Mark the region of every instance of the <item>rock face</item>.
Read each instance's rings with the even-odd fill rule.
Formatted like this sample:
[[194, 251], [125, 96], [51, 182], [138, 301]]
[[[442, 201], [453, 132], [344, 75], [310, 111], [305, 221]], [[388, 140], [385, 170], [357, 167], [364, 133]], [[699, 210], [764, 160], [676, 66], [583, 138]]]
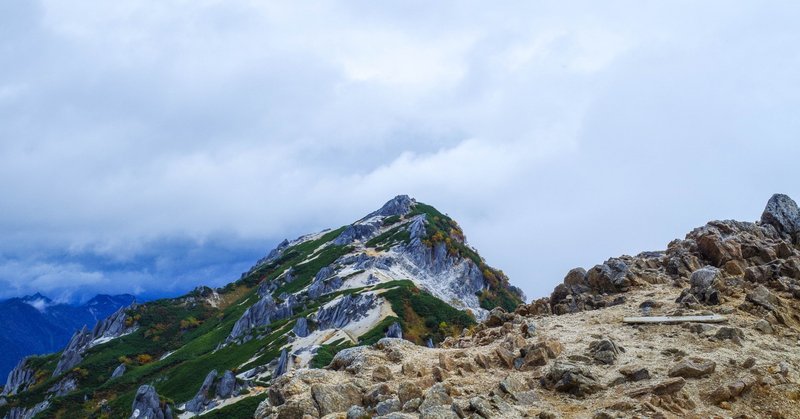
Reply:
[[212, 400], [210, 392], [218, 374], [216, 370], [213, 370], [208, 373], [201, 386], [198, 392], [193, 399], [186, 403], [185, 408], [186, 411], [198, 413], [203, 411], [209, 408], [213, 401]]
[[115, 368], [111, 376], [112, 379], [117, 378], [121, 376], [125, 373], [126, 369], [126, 365], [122, 362], [120, 365]]
[[377, 226], [370, 224], [354, 224], [347, 227], [333, 242], [334, 245], [341, 246], [350, 244], [355, 241], [371, 238], [378, 229]]
[[795, 201], [786, 195], [780, 194], [775, 194], [770, 199], [761, 217], [761, 223], [774, 226], [780, 233], [786, 234], [796, 239], [799, 231], [800, 233], [800, 210]]
[[375, 306], [377, 300], [374, 294], [351, 294], [342, 298], [330, 307], [322, 307], [316, 314], [315, 319], [319, 329], [322, 330], [342, 327], [365, 316], [367, 312]]
[[362, 395], [360, 390], [354, 384], [340, 384], [328, 385], [316, 384], [311, 387], [311, 394], [319, 409], [319, 415], [324, 416], [333, 413], [346, 412], [352, 405], [362, 405]]
[[7, 419], [33, 419], [37, 415], [45, 410], [50, 406], [50, 400], [46, 400], [41, 402], [30, 408], [18, 407], [14, 407], [9, 410], [5, 417]]
[[690, 282], [691, 286], [682, 293], [676, 302], [688, 303], [686, 304], [699, 303], [713, 305], [719, 304], [721, 300], [722, 274], [720, 270], [714, 267], [707, 266], [692, 273]]
[[599, 391], [602, 387], [592, 373], [587, 369], [571, 363], [563, 362], [555, 362], [549, 370], [542, 380], [542, 385], [546, 388], [553, 389], [557, 391], [571, 394], [577, 397], [582, 397]]
[[56, 397], [60, 397], [65, 395], [77, 389], [78, 385], [76, 380], [72, 378], [64, 378], [55, 385], [46, 391]]
[[703, 358], [695, 357], [693, 358], [685, 359], [675, 365], [670, 369], [668, 374], [670, 377], [699, 378], [713, 373], [716, 367], [716, 362]]
[[232, 371], [226, 370], [223, 374], [219, 381], [217, 385], [216, 392], [216, 396], [221, 399], [226, 399], [230, 397], [235, 393], [237, 385], [236, 379]]
[[293, 306], [296, 300], [293, 296], [289, 298], [281, 304], [277, 304], [273, 298], [269, 293], [264, 293], [257, 303], [247, 309], [235, 324], [226, 342], [232, 342], [241, 339], [247, 340], [252, 330], [258, 327], [269, 325], [271, 322], [289, 317], [293, 314]]
[[276, 378], [286, 373], [288, 369], [288, 352], [285, 348], [281, 352], [277, 362], [276, 368], [273, 370], [272, 378]]
[[27, 366], [28, 359], [26, 358], [19, 362], [15, 368], [8, 375], [6, 383], [1, 394], [2, 396], [15, 395], [23, 391], [35, 382], [35, 371]]
[[402, 334], [402, 329], [399, 323], [395, 322], [390, 325], [390, 326], [387, 331], [385, 336], [389, 338], [395, 338], [402, 339], [403, 335]]
[[241, 389], [232, 371], [227, 370], [220, 376], [216, 370], [212, 370], [206, 376], [200, 388], [194, 397], [185, 404], [185, 410], [189, 412], [200, 413], [210, 409], [216, 406], [220, 400], [227, 399], [238, 394]]
[[65, 348], [53, 373], [53, 377], [56, 377], [71, 369], [82, 361], [82, 353], [86, 350], [93, 339], [91, 332], [85, 327], [76, 333]]
[[129, 306], [127, 307], [123, 307], [104, 320], [96, 324], [92, 332], [93, 340], [102, 339], [109, 339], [117, 337], [127, 332], [126, 321], [127, 318], [126, 311], [133, 307]]
[[402, 216], [407, 214], [411, 211], [411, 206], [415, 204], [415, 200], [407, 195], [399, 195], [384, 204], [381, 208], [374, 212], [367, 215], [364, 219], [368, 219], [377, 216], [385, 217], [398, 216]]
[[301, 317], [296, 321], [295, 325], [292, 330], [297, 337], [307, 337], [310, 333], [307, 320], [305, 317]]
[[285, 249], [289, 247], [290, 243], [288, 240], [284, 239], [276, 248], [272, 250], [263, 258], [258, 260], [254, 266], [247, 273], [243, 273], [241, 277], [246, 277], [249, 273], [265, 265], [267, 265], [277, 260], [283, 253]]
[[52, 376], [56, 377], [70, 370], [80, 363], [83, 359], [83, 353], [92, 346], [95, 342], [105, 342], [131, 332], [136, 329], [135, 325], [128, 326], [127, 310], [131, 309], [135, 307], [135, 303], [127, 307], [123, 307], [119, 309], [109, 317], [97, 323], [92, 331], [85, 326], [79, 331], [74, 334], [72, 338], [63, 351], [61, 356]]
[[154, 387], [147, 385], [141, 385], [138, 389], [132, 404], [132, 413], [130, 417], [132, 419], [171, 419], [172, 415], [169, 406], [162, 407], [159, 397]]
[[313, 299], [316, 299], [323, 295], [328, 294], [337, 290], [342, 287], [343, 283], [342, 279], [334, 274], [335, 271], [329, 267], [325, 267], [318, 272], [307, 292], [309, 297]]

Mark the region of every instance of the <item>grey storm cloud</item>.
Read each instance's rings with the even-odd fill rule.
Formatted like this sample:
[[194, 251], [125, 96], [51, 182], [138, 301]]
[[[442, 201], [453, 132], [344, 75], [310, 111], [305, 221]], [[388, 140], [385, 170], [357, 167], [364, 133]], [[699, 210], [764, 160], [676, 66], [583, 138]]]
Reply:
[[178, 293], [201, 283], [220, 285], [233, 279], [277, 240], [351, 222], [400, 192], [437, 206], [460, 221], [473, 245], [531, 296], [546, 295], [571, 267], [596, 265], [610, 256], [666, 247], [667, 242], [712, 218], [757, 219], [767, 199], [774, 191], [800, 196], [795, 170], [800, 147], [799, 6], [794, 2], [508, 2], [338, 2], [9, 0], [0, 5], [0, 230], [0, 297], [38, 291], [71, 298], [97, 292]]

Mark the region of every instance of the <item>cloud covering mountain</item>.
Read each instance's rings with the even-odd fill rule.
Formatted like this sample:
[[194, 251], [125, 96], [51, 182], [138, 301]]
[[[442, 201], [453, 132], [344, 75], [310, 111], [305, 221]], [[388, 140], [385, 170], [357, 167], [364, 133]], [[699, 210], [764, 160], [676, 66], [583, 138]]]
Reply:
[[774, 191], [800, 195], [794, 176], [798, 144], [799, 58], [793, 52], [800, 38], [796, 23], [800, 10], [796, 3], [684, 2], [644, 5], [640, 2], [491, 4], [455, 2], [278, 4], [267, 2], [9, 1], [0, 5], [0, 199], [0, 297], [41, 291], [68, 299], [85, 298], [97, 292], [184, 292], [199, 283], [224, 284], [237, 276], [248, 263], [283, 238], [350, 221], [348, 217], [402, 192], [452, 211], [488, 260], [500, 267], [531, 296], [544, 295], [570, 267], [595, 265], [608, 255], [653, 248], [712, 217], [747, 218]]

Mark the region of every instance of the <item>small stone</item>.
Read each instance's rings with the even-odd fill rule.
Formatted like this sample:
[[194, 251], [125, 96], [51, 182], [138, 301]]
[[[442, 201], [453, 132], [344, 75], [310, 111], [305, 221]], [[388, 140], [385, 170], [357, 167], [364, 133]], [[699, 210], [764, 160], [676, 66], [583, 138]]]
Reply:
[[433, 406], [426, 408], [420, 408], [420, 419], [459, 419], [458, 415], [448, 406]]
[[499, 384], [500, 389], [509, 394], [530, 390], [530, 388], [526, 382], [518, 375], [509, 375], [502, 381]]
[[591, 342], [589, 346], [589, 352], [596, 362], [603, 364], [610, 365], [616, 362], [618, 355], [620, 351], [614, 342], [609, 339], [604, 339]]
[[391, 389], [387, 383], [379, 383], [369, 388], [365, 393], [363, 399], [364, 405], [373, 406], [382, 401], [388, 398], [391, 393], [392, 393]]
[[751, 368], [755, 365], [756, 361], [757, 360], [753, 357], [750, 357], [746, 359], [742, 365], [742, 368], [747, 369]]
[[770, 311], [778, 311], [778, 307], [781, 305], [780, 300], [763, 285], [759, 285], [756, 289], [746, 295], [746, 300], [752, 303], [765, 308]]
[[439, 367], [446, 371], [452, 371], [456, 368], [455, 367], [454, 363], [451, 357], [444, 353], [440, 353], [438, 357], [439, 363]]
[[417, 412], [422, 402], [422, 398], [415, 398], [410, 400], [403, 404], [403, 411], [406, 412]]
[[663, 395], [668, 395], [676, 393], [682, 389], [686, 382], [684, 378], [680, 377], [675, 377], [666, 379], [654, 384], [635, 389], [627, 393], [630, 397], [638, 397], [646, 394]]
[[483, 354], [479, 353], [475, 355], [474, 360], [477, 365], [484, 369], [487, 369], [491, 367], [491, 364], [487, 356]]
[[375, 406], [375, 412], [379, 415], [386, 415], [390, 413], [399, 411], [403, 408], [398, 398], [392, 398], [386, 400], [379, 403]]
[[740, 329], [733, 327], [721, 327], [715, 335], [716, 338], [722, 340], [732, 340], [736, 343], [741, 344], [741, 342], [744, 338], [744, 333]]
[[774, 334], [774, 330], [772, 326], [767, 320], [761, 319], [755, 324], [754, 328], [764, 334]]
[[370, 416], [365, 408], [358, 406], [352, 406], [347, 412], [346, 419], [362, 419], [367, 418]]
[[554, 389], [557, 391], [571, 394], [578, 397], [582, 397], [586, 395], [592, 394], [602, 389], [602, 385], [597, 381], [590, 371], [577, 365], [561, 361], [555, 361], [547, 373], [542, 379], [542, 383], [545, 388]]
[[444, 381], [447, 377], [447, 373], [441, 368], [437, 366], [433, 366], [431, 372], [432, 375], [435, 381], [440, 382]]
[[713, 373], [716, 367], [716, 363], [713, 361], [701, 358], [694, 357], [692, 358], [684, 359], [670, 369], [668, 375], [671, 377], [696, 378], [700, 378]]
[[386, 365], [380, 365], [374, 369], [372, 375], [373, 381], [380, 382], [386, 382], [392, 380], [393, 376], [392, 372]]
[[422, 392], [420, 388], [417, 384], [410, 381], [402, 381], [398, 386], [398, 396], [401, 403], [405, 405], [405, 403], [413, 399], [422, 397]]
[[445, 405], [449, 406], [452, 402], [452, 398], [451, 398], [443, 384], [437, 383], [426, 391], [424, 399], [420, 407], [420, 412], [431, 407]]
[[521, 329], [521, 332], [525, 338], [531, 338], [535, 337], [537, 329], [535, 324], [533, 320], [526, 320], [522, 325], [520, 331]]
[[640, 381], [645, 380], [650, 378], [650, 374], [648, 369], [643, 367], [631, 366], [627, 366], [620, 369], [619, 372], [629, 381]]
[[510, 369], [514, 367], [514, 355], [508, 350], [500, 346], [495, 349], [495, 353], [497, 356], [502, 366]]
[[533, 348], [524, 351], [526, 355], [522, 359], [521, 366], [517, 369], [523, 370], [527, 370], [535, 366], [541, 366], [546, 365], [548, 359], [546, 350], [543, 348]]

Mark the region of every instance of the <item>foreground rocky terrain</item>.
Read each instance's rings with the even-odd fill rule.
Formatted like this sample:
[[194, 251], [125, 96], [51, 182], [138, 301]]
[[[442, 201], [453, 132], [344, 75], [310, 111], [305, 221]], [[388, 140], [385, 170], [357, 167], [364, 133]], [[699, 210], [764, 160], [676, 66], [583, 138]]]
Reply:
[[[779, 194], [771, 198], [759, 222], [713, 221], [670, 243], [665, 251], [614, 258], [592, 268], [571, 270], [549, 298], [537, 300], [508, 312], [499, 308], [492, 310], [486, 321], [445, 340], [438, 348], [424, 348], [398, 338], [384, 338], [373, 345], [342, 349], [325, 369], [295, 369], [276, 379], [266, 391], [268, 397], [257, 407], [255, 418], [391, 418], [642, 417], [799, 418], [800, 410], [800, 211], [792, 199]], [[626, 323], [622, 318], [634, 316], [657, 320], [663, 316], [674, 323]], [[693, 322], [675, 320], [675, 316], [704, 316]]]

